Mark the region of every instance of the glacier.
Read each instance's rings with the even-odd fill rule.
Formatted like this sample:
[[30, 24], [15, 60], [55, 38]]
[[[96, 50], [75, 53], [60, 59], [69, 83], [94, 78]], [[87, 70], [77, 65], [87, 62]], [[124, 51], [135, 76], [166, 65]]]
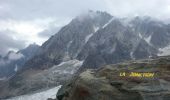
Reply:
[[49, 98], [55, 99], [56, 97], [56, 95], [58, 91], [61, 87], [61, 85], [58, 86], [53, 88], [52, 88], [48, 90], [43, 91], [38, 93], [33, 94], [23, 95], [15, 97], [9, 98], [11, 99], [5, 99], [8, 100], [47, 100]]

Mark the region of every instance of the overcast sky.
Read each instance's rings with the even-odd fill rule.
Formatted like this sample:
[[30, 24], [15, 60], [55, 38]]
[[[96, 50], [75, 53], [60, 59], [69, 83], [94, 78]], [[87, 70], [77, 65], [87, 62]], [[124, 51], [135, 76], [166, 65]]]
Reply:
[[170, 0], [0, 0], [0, 54], [3, 55], [9, 50], [16, 50], [24, 48], [26, 46], [31, 43], [36, 43], [40, 45], [52, 35], [56, 33], [60, 28], [62, 26], [66, 24], [73, 18], [81, 13], [82, 13], [88, 10], [92, 10], [97, 11], [95, 10], [106, 11], [115, 16], [122, 17], [131, 16], [129, 17], [138, 16], [143, 16], [147, 15], [150, 16], [164, 20], [170, 18]]

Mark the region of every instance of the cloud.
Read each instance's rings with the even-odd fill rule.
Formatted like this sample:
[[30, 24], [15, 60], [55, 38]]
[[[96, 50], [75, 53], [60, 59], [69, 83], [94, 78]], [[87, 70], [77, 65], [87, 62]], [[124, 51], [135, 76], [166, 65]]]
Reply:
[[14, 19], [2, 20], [0, 19], [0, 55], [4, 55], [3, 56], [10, 50], [12, 50], [16, 51], [24, 48], [30, 44], [36, 43], [36, 44], [40, 45], [45, 41], [52, 35], [58, 32], [58, 31], [61, 27], [63, 24], [68, 22], [68, 20], [62, 21], [61, 23], [61, 21], [54, 18], [49, 17], [47, 18], [42, 19], [26, 20], [12, 20]]
[[[28, 21], [21, 21], [17, 20], [19, 21], [13, 20], [0, 20], [0, 38], [3, 38], [0, 40], [0, 42], [1, 40], [0, 45], [9, 45], [9, 43], [13, 43], [9, 46], [12, 46], [17, 43], [19, 45], [23, 44], [24, 45], [28, 45], [28, 44], [36, 42], [36, 43], [41, 44], [45, 41], [40, 37], [39, 38], [38, 33], [43, 31], [47, 29], [45, 28], [48, 28], [48, 23], [49, 23], [53, 22], [52, 19], [47, 18], [49, 19], [47, 19], [39, 19]], [[18, 47], [20, 46], [15, 46]]]
[[8, 59], [11, 60], [17, 60], [23, 58], [25, 56], [23, 54], [19, 53], [18, 53], [13, 52], [9, 54]]
[[49, 17], [49, 18], [42, 19], [26, 20], [25, 21], [21, 20], [14, 20], [10, 19], [6, 20], [2, 20], [0, 19], [0, 55], [4, 55], [3, 56], [10, 50], [12, 50], [16, 51], [24, 48], [30, 44], [35, 43], [39, 45], [40, 45], [45, 41], [52, 35], [56, 33], [61, 28], [61, 24], [65, 21], [58, 23], [56, 22], [60, 22], [59, 21], [53, 18]]
[[149, 1], [143, 0], [125, 0], [127, 1], [123, 0], [104, 0], [107, 6], [107, 10], [111, 13], [116, 16], [121, 16], [119, 17], [126, 16], [132, 16], [136, 15], [141, 16], [148, 16], [155, 17], [161, 19], [168, 18], [170, 17], [169, 12], [170, 14], [170, 9], [168, 9], [170, 4], [170, 0], [147, 0]]
[[63, 1], [55, 0], [7, 0], [1, 0], [0, 3], [4, 13], [0, 16], [3, 16], [7, 18], [18, 19], [25, 19], [25, 20], [29, 19], [40, 18], [44, 18], [48, 16], [60, 18], [59, 19], [73, 18], [82, 12], [90, 9], [93, 10], [99, 10], [106, 11], [113, 14], [114, 15], [118, 16], [122, 16], [139, 15], [149, 15], [154, 17], [165, 18], [170, 17], [169, 12], [170, 14], [169, 4], [170, 6], [170, 0], [148, 0], [150, 1], [142, 0], [61, 0]]
[[47, 38], [47, 39], [51, 36], [57, 33], [61, 27], [57, 27], [53, 28], [47, 29], [42, 32], [38, 33], [38, 37], [39, 36], [42, 38]]
[[2, 16], [6, 16], [6, 18], [19, 19], [25, 19], [23, 20], [38, 18], [44, 18], [48, 16], [50, 16], [60, 18], [72, 18], [74, 17], [84, 10], [91, 9], [96, 10], [100, 8], [103, 8], [101, 0], [88, 0], [84, 1], [80, 0], [61, 0], [63, 1], [55, 0], [28, 0], [30, 1], [26, 0], [7, 0], [3, 1], [4, 0], [0, 1], [0, 4], [3, 4], [8, 5], [9, 9], [8, 7], [9, 10], [4, 13], [6, 14]]
[[[59, 21], [55, 21], [51, 23], [47, 26], [49, 27], [47, 28], [43, 31], [38, 33], [38, 35], [39, 37], [48, 39], [49, 37], [55, 34], [60, 30], [63, 25], [64, 24], [58, 24]], [[69, 22], [67, 21], [66, 21], [65, 24]]]
[[23, 39], [19, 39], [17, 40], [12, 36], [16, 36], [14, 35], [16, 34], [8, 30], [4, 31], [0, 31], [0, 49], [1, 47], [0, 51], [0, 55], [4, 55], [3, 56], [10, 50], [13, 50], [20, 49], [25, 47], [25, 41]]
[[20, 53], [12, 52], [11, 51], [8, 55], [8, 59], [0, 58], [0, 67], [10, 63], [11, 61], [15, 61], [20, 59], [24, 57], [24, 55]]
[[10, 63], [10, 61], [8, 60], [0, 59], [0, 67]]

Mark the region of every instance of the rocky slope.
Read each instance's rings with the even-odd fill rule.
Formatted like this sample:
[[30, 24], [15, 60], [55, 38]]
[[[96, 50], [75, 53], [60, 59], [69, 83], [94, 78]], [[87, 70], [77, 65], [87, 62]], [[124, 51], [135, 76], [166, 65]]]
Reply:
[[[160, 58], [142, 60], [132, 61], [122, 63], [111, 65], [107, 65], [97, 70], [91, 70], [89, 69], [78, 75], [71, 81], [64, 85], [59, 91], [57, 95], [57, 100], [169, 100], [170, 96], [170, 56], [168, 57], [158, 57]], [[143, 76], [144, 77], [135, 76], [131, 76], [127, 74], [132, 72], [145, 73], [153, 73], [155, 74], [151, 77]], [[125, 72], [126, 76], [119, 75], [123, 72]]]
[[0, 57], [0, 78], [3, 79], [1, 78], [7, 79], [14, 75], [15, 73], [21, 69], [22, 69], [22, 68], [25, 63], [26, 62], [37, 54], [38, 54], [39, 50], [40, 50], [40, 46], [39, 46], [35, 44], [32, 44], [30, 45], [24, 49], [17, 51], [19, 52], [9, 51], [8, 54], [4, 57]]
[[96, 12], [90, 11], [89, 13], [82, 15], [78, 16], [72, 20], [69, 24], [65, 26], [57, 33], [53, 36], [47, 41], [42, 45], [42, 50], [43, 50], [41, 54], [35, 57], [26, 63], [25, 66], [29, 68], [34, 68], [43, 69], [48, 68], [54, 65], [56, 65], [66, 60], [75, 59], [77, 58], [77, 56], [82, 49], [83, 47], [92, 35], [92, 33], [94, 33], [112, 18], [113, 17], [109, 14], [105, 12]]

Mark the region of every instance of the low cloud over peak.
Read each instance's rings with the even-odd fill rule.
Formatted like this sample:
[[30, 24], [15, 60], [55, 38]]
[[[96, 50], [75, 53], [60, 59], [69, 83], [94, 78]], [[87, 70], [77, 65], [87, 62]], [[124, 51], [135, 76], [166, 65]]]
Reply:
[[45, 41], [52, 35], [56, 33], [63, 26], [68, 23], [71, 19], [80, 14], [89, 10], [90, 9], [96, 11], [105, 11], [113, 15], [113, 16], [122, 17], [146, 16], [150, 16], [156, 18], [160, 20], [170, 21], [170, 0], [114, 0], [60, 0], [62, 1], [54, 0], [1, 0], [0, 3], [0, 46], [1, 50], [0, 51], [0, 55], [4, 55], [10, 49], [15, 49], [15, 50], [23, 48], [30, 44], [35, 42], [40, 45]]

